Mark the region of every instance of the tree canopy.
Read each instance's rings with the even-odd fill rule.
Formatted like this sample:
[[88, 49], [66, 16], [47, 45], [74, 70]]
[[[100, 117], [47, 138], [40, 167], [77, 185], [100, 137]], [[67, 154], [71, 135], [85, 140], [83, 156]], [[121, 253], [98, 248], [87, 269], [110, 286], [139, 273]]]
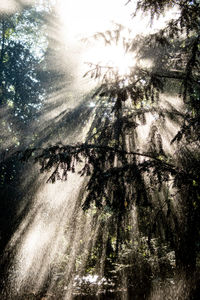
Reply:
[[[144, 271], [151, 275], [146, 264], [157, 251], [161, 257], [174, 250], [175, 256], [175, 266], [171, 268], [171, 273], [177, 271], [185, 275], [188, 281], [194, 277], [187, 277], [190, 271], [193, 275], [198, 267], [200, 228], [200, 187], [199, 183], [200, 165], [199, 139], [200, 119], [200, 73], [200, 1], [175, 0], [170, 1], [138, 0], [135, 15], [140, 11], [149, 13], [152, 21], [172, 7], [177, 7], [177, 18], [169, 21], [166, 27], [154, 33], [125, 40], [123, 44], [125, 53], [134, 53], [135, 63], [128, 73], [122, 75], [116, 67], [89, 63], [89, 70], [85, 75], [99, 82], [92, 93], [91, 99], [95, 104], [92, 110], [93, 120], [87, 134], [86, 142], [77, 144], [68, 144], [60, 143], [43, 148], [34, 147], [18, 153], [22, 161], [27, 161], [32, 157], [39, 163], [41, 173], [51, 171], [48, 181], [54, 183], [58, 180], [67, 180], [69, 171], [85, 177], [85, 183], [81, 192], [81, 206], [86, 213], [90, 210], [95, 216], [99, 213], [104, 216], [103, 226], [107, 227], [108, 236], [106, 240], [102, 229], [93, 249], [91, 249], [87, 264], [88, 270], [94, 268], [102, 254], [100, 243], [106, 243], [106, 254], [105, 273], [110, 279], [114, 267], [117, 274], [117, 263], [122, 263], [122, 268], [131, 284], [130, 268], [128, 264], [131, 256], [143, 261]], [[26, 120], [40, 107], [40, 97], [35, 97], [42, 94], [42, 88], [37, 77], [36, 66], [41, 58], [36, 56], [22, 43], [10, 38], [14, 29], [7, 19], [3, 19], [1, 26], [2, 36], [1, 43], [1, 86], [2, 102], [16, 107], [15, 115]], [[94, 39], [102, 40], [105, 45], [114, 43], [117, 45], [123, 37], [123, 26], [117, 23], [114, 29], [95, 34]], [[138, 231], [133, 226], [131, 217], [133, 210], [137, 211], [136, 220]], [[185, 297], [195, 297], [191, 286]], [[160, 264], [160, 273], [162, 273], [162, 264]], [[149, 60], [150, 64], [142, 63]], [[142, 252], [146, 257], [139, 256]], [[139, 247], [135, 246], [137, 240]], [[131, 5], [129, 0], [126, 5]], [[19, 84], [23, 79], [23, 85]]]

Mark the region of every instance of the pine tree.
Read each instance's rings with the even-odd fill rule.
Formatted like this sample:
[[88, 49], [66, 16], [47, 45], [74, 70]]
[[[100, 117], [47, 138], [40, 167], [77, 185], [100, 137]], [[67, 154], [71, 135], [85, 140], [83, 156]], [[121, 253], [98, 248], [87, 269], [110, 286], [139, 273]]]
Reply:
[[[199, 71], [200, 45], [199, 24], [200, 6], [199, 1], [158, 1], [140, 0], [137, 5], [137, 11], [150, 11], [152, 20], [164, 12], [167, 7], [177, 6], [180, 12], [179, 17], [170, 21], [166, 27], [158, 32], [144, 37], [138, 37], [123, 44], [127, 52], [136, 52], [136, 58], [137, 62], [129, 74], [121, 76], [116, 68], [90, 64], [90, 68], [86, 75], [94, 79], [101, 78], [101, 83], [94, 92], [92, 97], [95, 104], [95, 117], [88, 133], [85, 143], [73, 145], [58, 144], [42, 149], [27, 149], [22, 156], [22, 160], [26, 161], [34, 154], [41, 167], [40, 172], [53, 170], [48, 180], [53, 183], [57, 180], [67, 180], [68, 172], [77, 172], [77, 165], [81, 164], [82, 168], [79, 174], [88, 178], [84, 196], [83, 209], [87, 210], [94, 204], [99, 210], [111, 213], [116, 238], [115, 259], [119, 254], [120, 248], [127, 231], [127, 221], [130, 210], [133, 206], [137, 206], [139, 228], [142, 236], [146, 236], [149, 250], [153, 252], [151, 240], [156, 237], [162, 244], [167, 243], [170, 249], [175, 251], [177, 270], [185, 272], [194, 271], [196, 266], [196, 259], [199, 251], [200, 211], [199, 199], [200, 193], [199, 176], [200, 172], [199, 147], [200, 104]], [[154, 115], [155, 119], [149, 130], [148, 140], [140, 150], [138, 143], [137, 130], [146, 123], [149, 115]], [[170, 141], [175, 152], [166, 151], [164, 145], [165, 135], [163, 129], [168, 119], [179, 128]], [[101, 38], [105, 43], [117, 43], [123, 31], [122, 25], [117, 25], [115, 30], [97, 34], [94, 38]], [[178, 95], [183, 109], [177, 109], [176, 105], [164, 106], [163, 93], [170, 93], [175, 102]], [[151, 67], [142, 67], [140, 62], [145, 59], [152, 59]]]

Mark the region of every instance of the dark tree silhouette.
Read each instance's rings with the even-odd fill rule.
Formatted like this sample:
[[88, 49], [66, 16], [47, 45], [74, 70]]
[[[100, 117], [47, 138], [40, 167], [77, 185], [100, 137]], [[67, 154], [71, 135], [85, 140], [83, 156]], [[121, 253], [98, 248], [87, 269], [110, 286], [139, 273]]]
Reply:
[[[200, 210], [200, 187], [199, 183], [200, 165], [199, 154], [200, 96], [199, 80], [200, 46], [199, 24], [200, 6], [199, 1], [185, 1], [181, 0], [171, 1], [153, 1], [145, 0], [138, 2], [136, 11], [150, 12], [152, 20], [163, 13], [165, 9], [175, 6], [179, 9], [179, 15], [176, 20], [171, 20], [165, 28], [156, 33], [130, 40], [124, 44], [125, 52], [136, 53], [136, 63], [129, 73], [122, 76], [116, 68], [91, 64], [86, 76], [101, 79], [101, 82], [95, 90], [92, 97], [95, 104], [95, 116], [92, 123], [85, 143], [70, 145], [58, 144], [43, 148], [31, 148], [20, 154], [22, 161], [26, 161], [33, 157], [40, 165], [40, 172], [52, 171], [48, 181], [53, 183], [57, 180], [67, 180], [68, 172], [77, 172], [82, 176], [86, 176], [86, 184], [82, 205], [83, 209], [87, 210], [94, 205], [101, 211], [111, 214], [111, 225], [108, 229], [110, 236], [114, 236], [116, 240], [115, 247], [111, 246], [111, 242], [108, 238], [106, 248], [108, 258], [116, 263], [124, 244], [131, 246], [131, 233], [129, 229], [129, 213], [133, 205], [137, 209], [140, 238], [145, 236], [149, 251], [153, 256], [154, 250], [152, 240], [156, 239], [160, 242], [159, 250], [165, 245], [171, 250], [175, 251], [176, 265], [176, 270], [182, 274], [192, 277], [197, 266], [196, 260], [199, 254]], [[102, 33], [96, 34], [94, 38], [102, 39], [105, 44], [117, 43], [123, 31], [122, 25], [116, 25], [116, 29]], [[150, 126], [147, 140], [140, 143], [139, 128], [148, 123], [148, 115], [155, 116]], [[174, 132], [170, 142], [172, 150], [168, 151], [165, 146], [167, 123], [176, 124], [177, 132]], [[96, 258], [100, 256], [99, 249], [103, 234], [100, 234], [96, 247]], [[147, 58], [152, 62], [150, 67], [144, 67], [139, 63]], [[168, 94], [174, 101], [166, 104], [167, 100], [163, 95]], [[181, 101], [181, 110], [177, 106], [178, 96]], [[111, 276], [109, 264], [107, 260], [107, 273]], [[92, 266], [92, 258], [88, 264]]]

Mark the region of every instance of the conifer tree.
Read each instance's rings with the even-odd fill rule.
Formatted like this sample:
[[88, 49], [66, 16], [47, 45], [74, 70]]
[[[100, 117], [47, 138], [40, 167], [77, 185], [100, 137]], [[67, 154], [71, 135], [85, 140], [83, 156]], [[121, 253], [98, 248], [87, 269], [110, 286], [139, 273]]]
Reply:
[[[152, 252], [151, 238], [157, 238], [163, 243], [167, 243], [171, 249], [175, 251], [177, 270], [184, 272], [194, 271], [196, 267], [196, 259], [199, 252], [200, 212], [200, 187], [199, 183], [200, 165], [199, 154], [200, 98], [199, 78], [200, 62], [200, 43], [199, 26], [200, 6], [199, 1], [167, 0], [157, 1], [142, 0], [137, 3], [136, 13], [140, 10], [150, 13], [152, 20], [163, 13], [165, 9], [177, 6], [179, 13], [177, 19], [170, 21], [165, 28], [156, 33], [138, 37], [123, 44], [127, 52], [135, 52], [137, 62], [129, 74], [121, 76], [116, 68], [91, 64], [86, 76], [101, 79], [101, 83], [95, 90], [92, 97], [95, 104], [95, 116], [85, 143], [73, 145], [58, 144], [42, 149], [27, 149], [23, 154], [22, 160], [26, 161], [34, 154], [41, 167], [40, 172], [52, 170], [48, 181], [67, 180], [68, 172], [76, 172], [78, 163], [83, 166], [79, 174], [88, 178], [83, 203], [83, 209], [88, 210], [93, 204], [101, 210], [110, 212], [113, 217], [116, 239], [115, 257], [117, 257], [126, 230], [122, 225], [133, 205], [137, 207], [139, 228], [143, 236], [147, 236], [147, 242]], [[137, 133], [138, 128], [144, 125], [149, 114], [157, 116], [149, 131], [148, 141], [141, 150], [138, 144]], [[163, 127], [167, 119], [176, 123], [178, 129], [171, 140], [173, 152], [167, 151], [164, 146], [164, 140]], [[117, 43], [123, 31], [122, 25], [117, 25], [115, 30], [97, 34], [94, 38], [101, 38], [105, 44]], [[178, 96], [184, 109], [179, 111], [176, 107], [176, 103], [170, 107], [163, 106], [163, 93], [170, 93], [175, 102]], [[141, 66], [140, 62], [145, 59], [149, 59], [153, 62], [150, 67]]]

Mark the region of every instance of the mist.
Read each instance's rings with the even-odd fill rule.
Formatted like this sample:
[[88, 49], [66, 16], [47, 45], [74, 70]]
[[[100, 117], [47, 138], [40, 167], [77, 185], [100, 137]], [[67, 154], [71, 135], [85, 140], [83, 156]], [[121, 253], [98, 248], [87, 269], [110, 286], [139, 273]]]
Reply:
[[[176, 268], [179, 243], [177, 235], [170, 232], [177, 232], [185, 238], [184, 224], [188, 224], [187, 216], [184, 216], [187, 190], [179, 192], [174, 180], [182, 166], [187, 156], [180, 156], [180, 147], [172, 141], [184, 122], [188, 109], [180, 92], [179, 81], [166, 79], [162, 87], [157, 77], [151, 83], [151, 72], [163, 71], [158, 62], [160, 56], [165, 63], [168, 49], [166, 45], [152, 48], [148, 38], [163, 30], [168, 22], [181, 16], [177, 6], [172, 7], [152, 23], [151, 13], [140, 11], [133, 17], [136, 5], [122, 1], [75, 1], [11, 0], [0, 4], [2, 41], [1, 54], [7, 53], [1, 64], [3, 70], [1, 80], [2, 104], [0, 108], [0, 120], [2, 125], [1, 142], [1, 227], [1, 299], [14, 299], [163, 299], [169, 297], [188, 299], [193, 278], [189, 280], [182, 269], [177, 276]], [[142, 88], [132, 92], [129, 87], [139, 82]], [[16, 56], [19, 50], [16, 68], [11, 58]], [[188, 156], [193, 155], [188, 146]]]

